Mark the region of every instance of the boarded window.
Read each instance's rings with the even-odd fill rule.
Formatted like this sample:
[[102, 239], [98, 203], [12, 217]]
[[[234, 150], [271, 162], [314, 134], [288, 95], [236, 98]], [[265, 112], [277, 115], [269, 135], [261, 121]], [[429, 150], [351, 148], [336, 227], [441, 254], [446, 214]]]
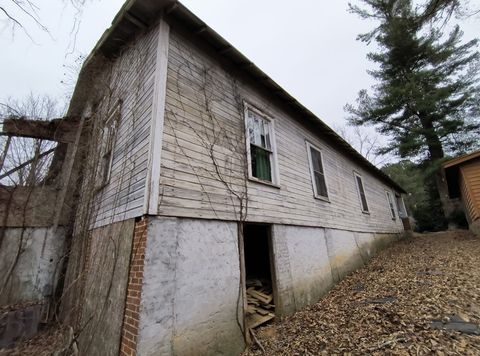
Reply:
[[250, 170], [251, 176], [262, 181], [273, 182], [274, 163], [273, 140], [273, 129], [271, 121], [257, 112], [247, 108], [247, 123], [249, 152]]
[[392, 193], [388, 191], [386, 191], [386, 195], [390, 210], [392, 218], [392, 219], [396, 219], [396, 215], [393, 198]]
[[369, 212], [369, 210], [364, 188], [363, 181], [361, 176], [357, 174], [355, 174], [355, 179], [358, 193], [361, 204], [362, 210], [362, 212]]
[[316, 197], [328, 199], [328, 194], [325, 176], [323, 163], [321, 151], [310, 144], [308, 142], [307, 145], [309, 155], [311, 175], [314, 193]]

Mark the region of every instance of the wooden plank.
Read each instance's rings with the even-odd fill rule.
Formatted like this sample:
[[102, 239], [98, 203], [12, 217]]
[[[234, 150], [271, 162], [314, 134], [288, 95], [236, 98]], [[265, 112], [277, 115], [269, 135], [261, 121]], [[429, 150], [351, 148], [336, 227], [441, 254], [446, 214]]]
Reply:
[[6, 135], [43, 139], [65, 143], [71, 143], [75, 142], [76, 135], [79, 125], [80, 119], [76, 118], [64, 118], [47, 121], [43, 120], [31, 120], [24, 118], [8, 118], [3, 121], [2, 133]]
[[254, 290], [250, 289], [252, 290], [247, 290], [247, 295], [249, 295], [254, 298], [257, 299], [263, 303], [268, 304], [272, 301], [273, 298], [272, 295], [269, 295], [265, 294], [253, 289]]
[[248, 328], [255, 328], [271, 320], [275, 317], [273, 314], [266, 315], [264, 316], [257, 314], [247, 315], [247, 324]]

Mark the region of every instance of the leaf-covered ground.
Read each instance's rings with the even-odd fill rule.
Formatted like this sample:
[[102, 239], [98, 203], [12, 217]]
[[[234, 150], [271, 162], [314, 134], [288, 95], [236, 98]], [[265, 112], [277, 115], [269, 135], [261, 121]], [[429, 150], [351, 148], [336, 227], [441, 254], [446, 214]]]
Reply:
[[256, 330], [256, 335], [265, 352], [258, 345], [254, 345], [243, 355], [322, 355], [363, 355], [367, 354], [382, 355], [454, 355], [480, 355], [480, 335], [462, 333], [455, 331], [432, 328], [432, 320], [442, 327], [453, 321], [465, 321], [474, 324], [480, 324], [480, 240], [465, 230], [419, 235], [396, 244], [381, 252], [366, 265], [343, 280], [315, 305]]
[[[66, 330], [56, 325], [41, 331], [32, 338], [32, 339], [21, 342], [14, 348], [4, 349], [0, 349], [0, 356], [46, 356], [55, 355], [55, 353], [64, 348], [65, 340], [67, 332]], [[63, 354], [59, 352], [58, 356], [63, 356]]]

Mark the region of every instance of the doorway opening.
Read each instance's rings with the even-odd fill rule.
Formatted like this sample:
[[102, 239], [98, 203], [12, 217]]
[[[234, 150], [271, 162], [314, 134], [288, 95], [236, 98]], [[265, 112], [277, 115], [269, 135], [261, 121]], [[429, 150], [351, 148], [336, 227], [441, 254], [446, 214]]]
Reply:
[[245, 224], [243, 229], [244, 235], [244, 256], [245, 262], [246, 284], [247, 307], [246, 314], [246, 323], [248, 328], [252, 329], [269, 321], [275, 317], [275, 308], [273, 295], [273, 287], [271, 251], [271, 226], [260, 224]]

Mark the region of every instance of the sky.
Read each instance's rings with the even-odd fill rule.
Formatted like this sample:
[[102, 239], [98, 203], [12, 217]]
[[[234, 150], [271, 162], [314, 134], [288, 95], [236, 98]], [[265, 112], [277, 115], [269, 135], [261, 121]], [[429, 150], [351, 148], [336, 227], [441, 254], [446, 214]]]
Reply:
[[[344, 126], [346, 114], [343, 109], [345, 103], [354, 103], [359, 90], [370, 87], [373, 83], [366, 71], [372, 67], [365, 56], [374, 48], [356, 40], [358, 34], [367, 32], [374, 27], [374, 23], [360, 19], [348, 12], [348, 0], [325, 1], [313, 0], [298, 0], [294, 2], [282, 0], [244, 0], [240, 1], [212, 0], [183, 0], [182, 3], [239, 50], [305, 106], [331, 126]], [[48, 33], [28, 19], [23, 18], [28, 37], [22, 29], [17, 27], [14, 31], [4, 22], [0, 22], [0, 103], [8, 97], [21, 99], [29, 94], [46, 94], [63, 100], [72, 91], [80, 63], [79, 56], [88, 54], [123, 4], [123, 0], [38, 0], [38, 17], [40, 22], [48, 28]], [[480, 19], [476, 17], [462, 23], [466, 41], [480, 34]], [[86, 1], [79, 14], [72, 5], [71, 1]], [[480, 5], [480, 0], [471, 0], [472, 4]]]

